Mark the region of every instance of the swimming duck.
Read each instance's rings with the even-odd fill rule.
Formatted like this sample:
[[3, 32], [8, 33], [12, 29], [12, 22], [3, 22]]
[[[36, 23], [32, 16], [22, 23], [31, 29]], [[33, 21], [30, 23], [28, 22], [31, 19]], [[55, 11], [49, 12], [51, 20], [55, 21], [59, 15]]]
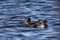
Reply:
[[33, 24], [33, 27], [38, 28], [36, 27], [42, 24], [42, 20], [40, 18], [38, 21]]
[[47, 28], [48, 26], [48, 21], [46, 20], [45, 19], [43, 23], [42, 20], [39, 20], [38, 22], [33, 25], [33, 27], [38, 28], [36, 27]]
[[29, 17], [28, 16], [27, 21], [23, 22], [20, 22], [20, 24], [24, 24], [27, 25], [31, 24], [31, 18]]

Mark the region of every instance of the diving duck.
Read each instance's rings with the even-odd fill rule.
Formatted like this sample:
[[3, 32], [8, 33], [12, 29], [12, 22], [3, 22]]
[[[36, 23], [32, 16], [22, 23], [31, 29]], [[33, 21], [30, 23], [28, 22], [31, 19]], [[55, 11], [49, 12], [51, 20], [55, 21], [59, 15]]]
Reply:
[[35, 28], [39, 27], [43, 28], [47, 28], [48, 26], [48, 21], [46, 20], [45, 19], [43, 23], [42, 20], [38, 20], [37, 22], [33, 24], [34, 29]]
[[20, 23], [20, 24], [24, 24], [27, 25], [31, 24], [31, 18], [29, 17], [28, 16], [27, 21], [23, 22], [25, 21], [21, 22]]

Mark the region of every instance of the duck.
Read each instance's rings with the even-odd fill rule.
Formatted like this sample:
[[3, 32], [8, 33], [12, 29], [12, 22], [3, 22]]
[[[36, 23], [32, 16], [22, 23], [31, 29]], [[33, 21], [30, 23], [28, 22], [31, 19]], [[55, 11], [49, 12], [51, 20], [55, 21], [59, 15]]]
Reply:
[[48, 20], [44, 20], [44, 22], [41, 21], [43, 20], [41, 20], [37, 21], [36, 23], [34, 23], [33, 27], [36, 28], [40, 27], [41, 28], [47, 28], [48, 26]]
[[35, 28], [37, 28], [37, 26], [41, 25], [42, 21], [40, 18], [39, 20], [34, 23], [33, 26]]
[[24, 24], [27, 25], [31, 24], [31, 18], [29, 17], [28, 16], [27, 21], [20, 22], [20, 24]]

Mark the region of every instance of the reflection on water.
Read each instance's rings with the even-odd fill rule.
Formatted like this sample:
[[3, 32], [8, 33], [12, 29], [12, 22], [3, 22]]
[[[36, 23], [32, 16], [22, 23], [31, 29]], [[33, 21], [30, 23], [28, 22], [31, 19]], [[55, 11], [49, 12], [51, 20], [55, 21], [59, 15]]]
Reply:
[[[60, 8], [60, 4], [58, 0], [22, 0], [24, 1], [20, 0], [0, 0], [0, 40], [59, 40], [60, 38], [60, 30], [59, 32], [60, 28], [59, 30], [60, 26], [60, 15], [59, 12], [60, 14], [60, 10], [59, 6]], [[25, 21], [26, 20], [28, 16], [30, 16], [32, 20], [33, 21], [37, 21], [39, 19], [43, 19], [41, 20], [47, 19], [49, 22], [49, 27], [47, 29], [35, 28], [34, 28], [30, 26], [24, 26], [19, 24], [20, 21]]]

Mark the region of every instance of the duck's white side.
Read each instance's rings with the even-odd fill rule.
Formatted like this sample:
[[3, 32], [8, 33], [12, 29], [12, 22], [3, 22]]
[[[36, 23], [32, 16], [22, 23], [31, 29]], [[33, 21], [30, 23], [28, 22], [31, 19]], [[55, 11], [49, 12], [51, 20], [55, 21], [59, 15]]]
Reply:
[[45, 25], [41, 24], [42, 25], [36, 26], [39, 28], [44, 28]]

